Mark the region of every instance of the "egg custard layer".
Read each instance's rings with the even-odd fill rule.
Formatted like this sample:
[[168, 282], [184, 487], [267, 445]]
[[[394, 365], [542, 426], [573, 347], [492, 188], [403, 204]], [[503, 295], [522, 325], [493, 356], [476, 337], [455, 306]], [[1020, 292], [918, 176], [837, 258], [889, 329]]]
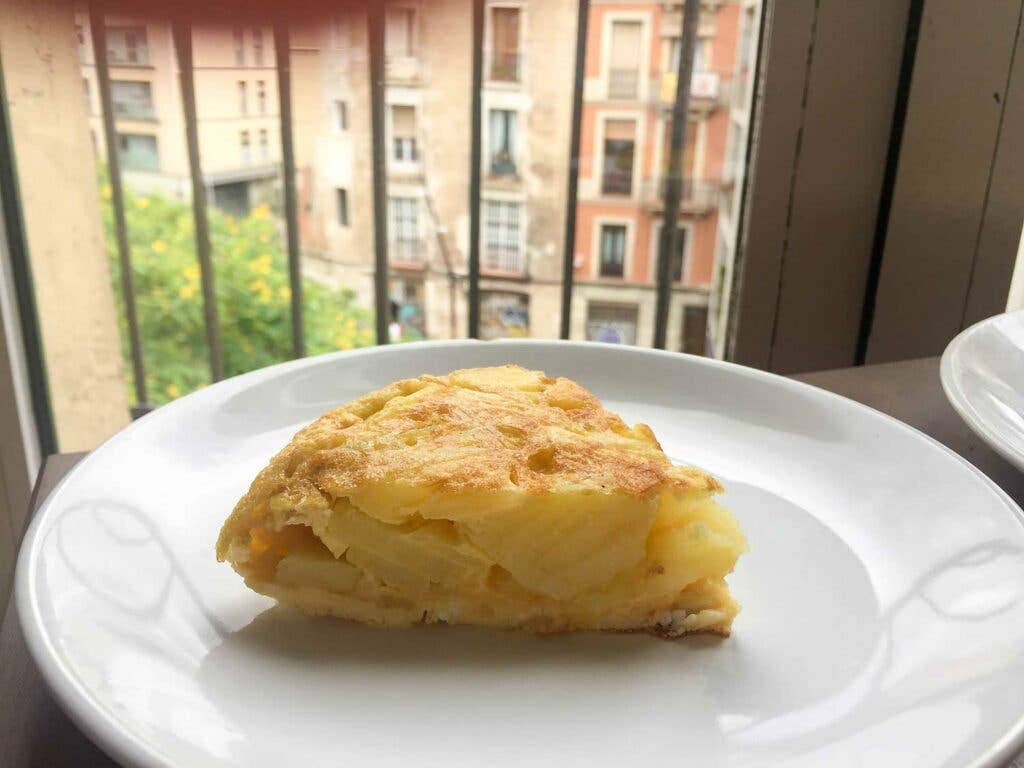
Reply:
[[511, 365], [403, 380], [330, 411], [300, 431], [254, 480], [223, 526], [217, 545], [217, 559], [229, 562], [252, 589], [307, 611], [384, 625], [442, 622], [550, 632], [588, 629], [650, 631], [670, 637], [701, 630], [727, 635], [738, 609], [723, 580], [747, 545], [734, 516], [713, 498], [722, 486], [697, 468], [672, 466], [647, 425], [628, 426], [576, 382]]

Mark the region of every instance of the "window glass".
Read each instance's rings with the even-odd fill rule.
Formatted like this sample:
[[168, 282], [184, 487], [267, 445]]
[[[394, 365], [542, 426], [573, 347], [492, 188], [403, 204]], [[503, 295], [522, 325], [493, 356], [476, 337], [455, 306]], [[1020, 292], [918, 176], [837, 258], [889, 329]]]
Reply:
[[586, 340], [609, 343], [626, 344], [632, 345], [636, 343], [638, 309], [637, 305], [595, 302], [591, 302], [587, 304]]
[[522, 206], [518, 203], [495, 201], [484, 201], [484, 235], [485, 239], [482, 257], [482, 268], [491, 271], [520, 274], [526, 270], [521, 245], [521, 226]]
[[603, 277], [623, 277], [625, 265], [626, 237], [626, 225], [608, 225], [601, 226], [601, 233], [599, 263], [599, 274]]
[[514, 82], [519, 80], [520, 58], [519, 46], [520, 8], [496, 7], [491, 9], [492, 50], [489, 76], [491, 80], [498, 81]]
[[490, 172], [499, 175], [514, 175], [516, 171], [515, 149], [517, 117], [515, 111], [504, 109], [492, 109], [491, 113], [490, 126]]

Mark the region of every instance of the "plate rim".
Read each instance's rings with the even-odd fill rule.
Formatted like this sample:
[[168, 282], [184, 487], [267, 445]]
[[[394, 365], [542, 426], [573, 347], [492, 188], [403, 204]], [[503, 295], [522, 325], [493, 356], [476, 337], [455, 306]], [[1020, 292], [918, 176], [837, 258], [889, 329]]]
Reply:
[[[379, 345], [286, 361], [210, 384], [141, 417], [102, 442], [68, 472], [36, 510], [20, 544], [15, 569], [13, 602], [27, 649], [50, 694], [70, 720], [102, 751], [119, 763], [154, 768], [174, 768], [175, 762], [142, 739], [104, 708], [57, 653], [42, 624], [38, 608], [35, 565], [42, 542], [39, 533], [50, 510], [70, 482], [114, 441], [125, 439], [158, 413], [157, 419], [208, 396], [210, 392], [226, 393], [232, 388], [240, 390], [271, 376], [336, 360], [395, 353], [407, 348], [469, 347], [482, 344], [596, 348], [608, 349], [609, 353], [670, 358], [727, 371], [735, 375], [800, 392], [812, 392], [826, 401], [841, 402], [872, 417], [880, 418], [909, 433], [961, 463], [1003, 502], [1011, 516], [1024, 530], [1024, 511], [1001, 487], [967, 459], [924, 432], [888, 414], [840, 394], [783, 375], [717, 359], [671, 351], [598, 342], [544, 339], [503, 339], [486, 342], [474, 339], [418, 341], [399, 345]], [[1024, 710], [1001, 737], [965, 768], [997, 768], [1024, 747]], [[961, 336], [993, 318], [989, 318], [957, 335]]]
[[988, 325], [992, 325], [1004, 318], [1014, 316], [1024, 317], [1024, 309], [991, 316], [975, 323], [957, 334], [948, 344], [942, 354], [940, 362], [940, 378], [945, 395], [953, 408], [970, 429], [991, 448], [1021, 471], [1024, 471], [1024, 452], [1018, 452], [1004, 443], [990, 424], [981, 418], [966, 396], [956, 377], [954, 369], [954, 356], [958, 355], [969, 339]]

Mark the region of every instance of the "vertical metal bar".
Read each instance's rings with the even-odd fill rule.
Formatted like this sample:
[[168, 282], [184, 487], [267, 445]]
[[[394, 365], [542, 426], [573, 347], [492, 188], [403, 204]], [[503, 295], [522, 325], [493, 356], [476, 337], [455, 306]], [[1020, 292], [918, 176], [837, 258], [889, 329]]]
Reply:
[[[28, 377], [32, 410], [42, 459], [58, 450], [41, 332], [32, 276], [30, 257], [22, 209], [12, 130], [10, 120], [2, 62], [0, 62], [0, 229], [6, 236], [13, 283]], [[4, 251], [0, 245], [0, 257]]]
[[663, 219], [658, 251], [657, 292], [654, 344], [655, 348], [664, 349], [666, 344], [667, 325], [671, 295], [671, 263], [678, 234], [678, 220], [682, 188], [682, 167], [687, 128], [690, 91], [700, 0], [685, 0], [681, 34], [682, 44], [677, 74], [677, 85], [672, 115], [669, 168], [666, 187]]
[[473, 0], [472, 19], [472, 71], [469, 205], [470, 221], [468, 267], [468, 337], [479, 338], [480, 313], [479, 298], [480, 258], [480, 210], [482, 123], [482, 79], [484, 23], [484, 0]]
[[376, 332], [378, 345], [389, 343], [389, 326], [390, 304], [388, 298], [388, 256], [386, 146], [385, 135], [385, 69], [384, 54], [385, 12], [383, 0], [369, 3], [367, 9], [368, 21], [372, 150], [374, 222], [375, 268], [374, 276]]
[[199, 263], [203, 297], [205, 329], [212, 380], [218, 381], [224, 378], [223, 358], [215, 286], [215, 277], [212, 263], [207, 210], [206, 191], [202, 175], [198, 138], [191, 36], [191, 25], [187, 22], [176, 20], [173, 24], [173, 38], [179, 66], [184, 118], [192, 188], [192, 200], [197, 258]]
[[565, 232], [560, 337], [567, 340], [570, 336], [571, 318], [571, 304], [573, 291], [579, 161], [586, 48], [586, 42], [590, 5], [589, 0], [579, 0], [578, 9], [575, 61], [575, 68], [570, 145], [570, 160], [566, 201], [566, 228]]
[[299, 238], [291, 99], [290, 56], [290, 41], [288, 25], [286, 19], [280, 18], [274, 22], [274, 37], [279, 99], [279, 114], [282, 148], [282, 166], [284, 201], [287, 236], [288, 263], [291, 294], [291, 320], [293, 355], [296, 359], [305, 356], [301, 267], [299, 247]]
[[131, 413], [134, 419], [152, 410], [152, 405], [148, 402], [145, 368], [140, 329], [138, 320], [131, 255], [127, 232], [119, 154], [119, 146], [113, 112], [103, 9], [100, 0], [92, 0], [89, 9], [89, 19], [107, 155], [107, 161], [117, 247], [122, 297], [124, 303], [130, 350], [136, 403]]

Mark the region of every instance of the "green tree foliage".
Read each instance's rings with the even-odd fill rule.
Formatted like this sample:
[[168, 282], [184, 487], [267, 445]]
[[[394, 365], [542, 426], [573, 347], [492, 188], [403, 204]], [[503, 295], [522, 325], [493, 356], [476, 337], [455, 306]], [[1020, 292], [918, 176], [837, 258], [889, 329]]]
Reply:
[[[139, 195], [126, 190], [125, 205], [149, 398], [160, 405], [210, 382], [199, 271], [195, 253], [191, 205], [159, 195]], [[291, 358], [290, 291], [279, 220], [272, 217], [267, 206], [258, 206], [246, 218], [237, 219], [211, 208], [208, 215], [226, 375], [232, 376]], [[303, 281], [307, 353], [312, 355], [373, 344], [373, 314], [357, 305], [353, 290], [336, 290], [312, 280]], [[130, 395], [133, 396], [129, 347], [109, 185], [101, 178], [104, 225]]]

